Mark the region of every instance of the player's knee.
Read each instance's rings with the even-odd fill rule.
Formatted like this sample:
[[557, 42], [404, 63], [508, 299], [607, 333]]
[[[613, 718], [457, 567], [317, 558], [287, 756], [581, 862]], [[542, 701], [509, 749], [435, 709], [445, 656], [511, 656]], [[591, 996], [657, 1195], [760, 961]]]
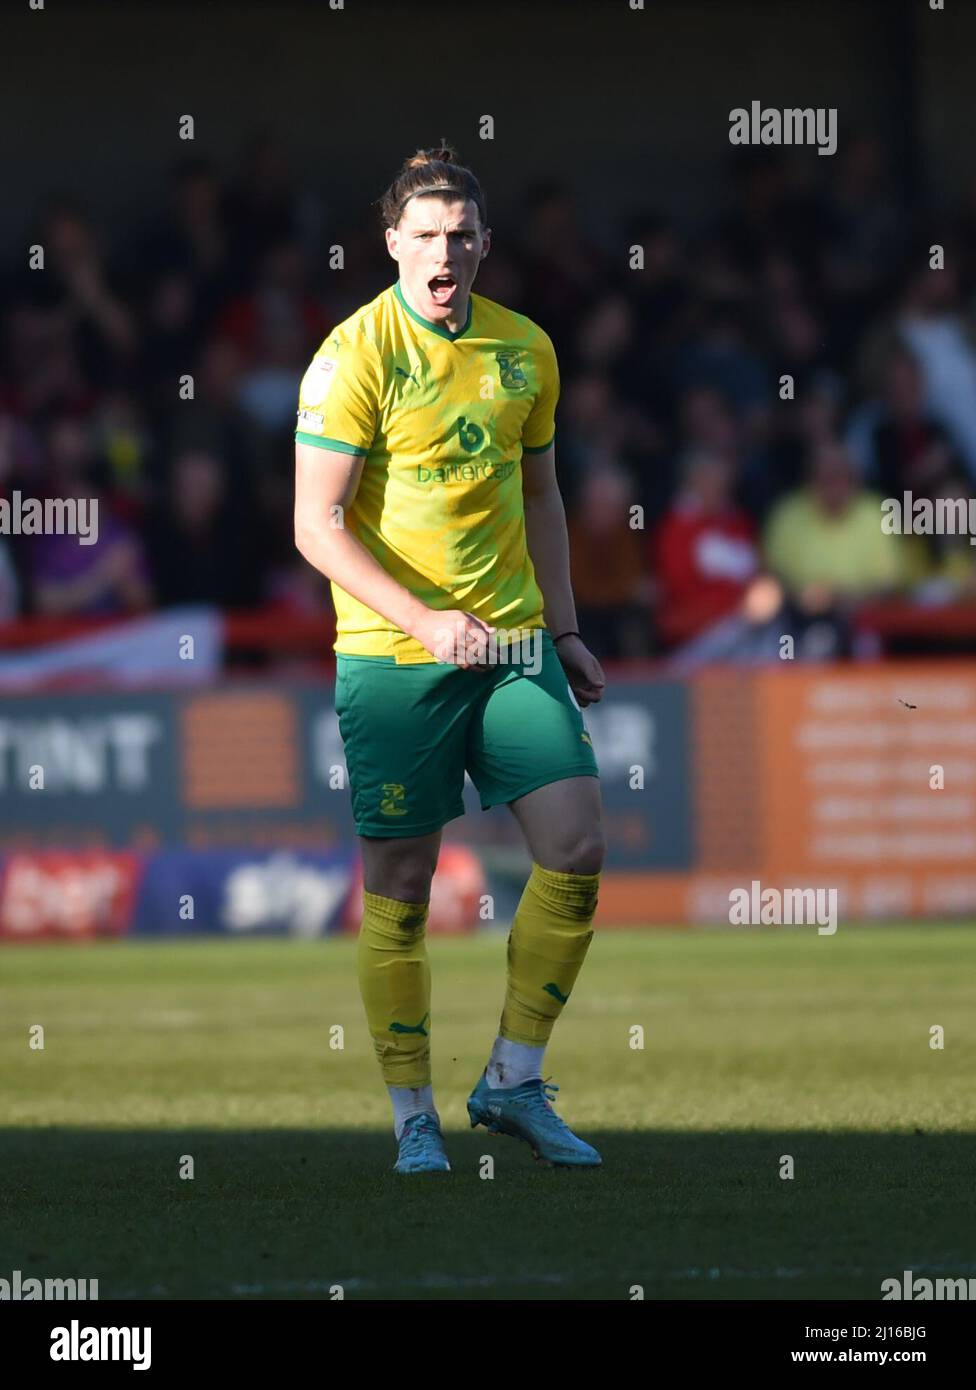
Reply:
[[383, 854], [372, 853], [365, 869], [365, 891], [401, 901], [421, 903], [429, 900], [431, 882], [437, 861], [424, 854], [415, 852], [405, 854], [392, 847], [396, 842], [391, 842], [391, 848]]
[[400, 865], [391, 866], [381, 879], [381, 887], [367, 890], [380, 893], [382, 896], [406, 902], [421, 903], [429, 900], [432, 871], [424, 865]]
[[587, 875], [598, 874], [602, 869], [605, 853], [605, 844], [602, 828], [598, 824], [589, 826], [572, 834], [565, 836], [559, 844], [554, 847], [552, 863], [547, 866], [560, 872]]
[[598, 825], [588, 829], [581, 838], [576, 847], [573, 866], [569, 871], [581, 874], [592, 875], [601, 872], [605, 856], [605, 842], [602, 830]]

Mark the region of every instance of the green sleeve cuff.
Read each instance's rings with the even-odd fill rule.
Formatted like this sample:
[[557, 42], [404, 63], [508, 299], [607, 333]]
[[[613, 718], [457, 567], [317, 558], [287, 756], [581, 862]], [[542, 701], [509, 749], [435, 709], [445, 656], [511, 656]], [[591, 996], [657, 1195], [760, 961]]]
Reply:
[[523, 445], [523, 453], [536, 454], [547, 451], [553, 445], [555, 436], [553, 436], [546, 444], [538, 446], [533, 446]]
[[297, 430], [294, 437], [297, 442], [353, 455], [365, 456], [370, 451], [365, 447], [355, 446], [343, 441], [316, 435]]

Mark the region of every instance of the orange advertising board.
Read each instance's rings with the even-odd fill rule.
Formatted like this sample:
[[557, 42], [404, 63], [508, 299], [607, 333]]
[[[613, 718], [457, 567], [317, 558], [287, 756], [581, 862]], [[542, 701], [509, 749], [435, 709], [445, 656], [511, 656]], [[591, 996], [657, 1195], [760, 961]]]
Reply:
[[870, 666], [784, 667], [749, 673], [710, 673], [694, 683], [692, 736], [697, 850], [691, 872], [613, 874], [602, 892], [599, 919], [607, 923], [728, 921], [729, 892], [758, 883], [778, 889], [836, 889], [841, 913], [848, 920], [976, 915], [976, 664], [904, 663]]

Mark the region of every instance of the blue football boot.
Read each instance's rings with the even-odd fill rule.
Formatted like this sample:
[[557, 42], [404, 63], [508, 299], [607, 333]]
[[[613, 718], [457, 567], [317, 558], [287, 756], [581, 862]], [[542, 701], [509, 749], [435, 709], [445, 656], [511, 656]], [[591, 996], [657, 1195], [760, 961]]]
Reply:
[[484, 1073], [466, 1103], [472, 1128], [482, 1124], [492, 1133], [509, 1135], [523, 1140], [530, 1145], [535, 1159], [547, 1166], [596, 1166], [602, 1163], [600, 1155], [594, 1148], [576, 1136], [555, 1112], [550, 1102], [558, 1087], [540, 1078], [531, 1079], [516, 1087], [491, 1089]]
[[431, 1112], [422, 1112], [405, 1120], [400, 1136], [398, 1158], [393, 1170], [399, 1173], [450, 1172], [450, 1166], [444, 1149], [442, 1133], [437, 1118]]

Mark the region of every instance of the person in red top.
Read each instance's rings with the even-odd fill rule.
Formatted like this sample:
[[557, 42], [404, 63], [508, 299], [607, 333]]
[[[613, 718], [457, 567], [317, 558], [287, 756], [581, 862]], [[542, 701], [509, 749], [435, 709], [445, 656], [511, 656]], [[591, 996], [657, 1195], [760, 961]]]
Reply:
[[664, 645], [675, 646], [691, 639], [738, 608], [759, 566], [754, 525], [748, 514], [736, 505], [733, 496], [733, 466], [724, 456], [710, 451], [694, 451], [685, 461], [678, 495], [651, 538], [651, 564], [658, 590], [657, 630]]

